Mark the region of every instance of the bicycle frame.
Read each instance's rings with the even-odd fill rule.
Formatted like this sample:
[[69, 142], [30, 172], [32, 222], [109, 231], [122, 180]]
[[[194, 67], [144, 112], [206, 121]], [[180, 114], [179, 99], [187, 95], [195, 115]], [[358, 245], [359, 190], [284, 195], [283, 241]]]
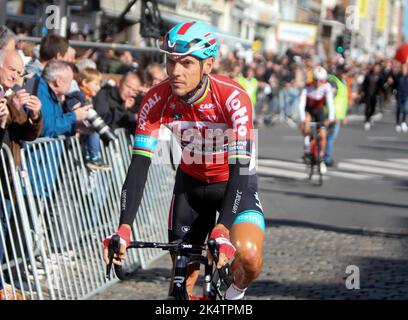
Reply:
[[[214, 272], [214, 262], [209, 263], [208, 258], [196, 253], [207, 249], [205, 245], [194, 245], [183, 242], [180, 240], [169, 243], [145, 242], [135, 241], [131, 242], [127, 248], [128, 249], [156, 248], [168, 251], [174, 254], [175, 258], [175, 265], [171, 291], [169, 297], [176, 300], [216, 300], [215, 291], [218, 296], [223, 299], [217, 283], [213, 283], [217, 272], [220, 278], [228, 287], [233, 281], [229, 272], [229, 265], [226, 266]], [[204, 274], [203, 297], [189, 296], [186, 289], [187, 271], [187, 264], [199, 263], [205, 266]], [[111, 238], [109, 246], [109, 263], [106, 269], [106, 278], [110, 280], [110, 272], [112, 265], [114, 254], [118, 252], [120, 247], [120, 237], [116, 235]], [[216, 264], [218, 260], [218, 249], [214, 240], [210, 239], [207, 243], [209, 251], [213, 257], [213, 260]], [[118, 265], [114, 265], [115, 273], [120, 280], [124, 280], [128, 277], [124, 273], [122, 267]]]
[[322, 186], [323, 180], [323, 175], [320, 169], [320, 162], [322, 161], [321, 156], [321, 137], [320, 130], [325, 127], [323, 125], [318, 128], [321, 123], [315, 122], [309, 122], [310, 128], [309, 134], [310, 138], [310, 156], [308, 166], [309, 164], [309, 174], [308, 179], [311, 180], [314, 173], [314, 167], [316, 166], [319, 177], [318, 184]]

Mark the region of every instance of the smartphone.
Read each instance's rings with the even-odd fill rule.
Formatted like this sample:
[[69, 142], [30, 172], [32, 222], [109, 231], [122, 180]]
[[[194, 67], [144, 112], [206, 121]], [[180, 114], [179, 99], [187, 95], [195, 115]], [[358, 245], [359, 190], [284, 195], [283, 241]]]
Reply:
[[34, 77], [32, 78], [26, 78], [23, 85], [23, 89], [25, 89], [27, 93], [29, 93], [30, 95], [34, 95], [37, 93], [35, 92], [38, 86], [38, 84], [35, 78]]

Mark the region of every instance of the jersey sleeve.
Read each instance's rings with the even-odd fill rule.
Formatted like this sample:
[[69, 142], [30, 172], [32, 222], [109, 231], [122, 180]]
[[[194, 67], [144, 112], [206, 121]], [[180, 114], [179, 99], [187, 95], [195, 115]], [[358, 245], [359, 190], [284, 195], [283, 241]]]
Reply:
[[228, 159], [229, 163], [234, 163], [238, 159], [250, 159], [252, 151], [252, 143], [254, 135], [253, 129], [252, 106], [249, 96], [243, 91], [236, 89], [235, 88], [227, 98], [225, 104], [226, 115], [227, 117], [227, 122], [229, 126], [228, 139]]
[[140, 155], [151, 158], [157, 145], [161, 119], [161, 113], [163, 105], [163, 98], [159, 91], [155, 87], [147, 93], [142, 102], [138, 112], [134, 143], [132, 154], [135, 155]]
[[248, 168], [251, 160], [253, 140], [254, 135], [253, 130], [252, 107], [251, 102], [247, 94], [235, 88], [226, 100], [225, 106], [227, 111], [228, 119], [227, 119], [230, 129], [228, 136], [229, 141], [228, 146], [229, 177], [224, 196], [222, 207], [218, 218], [217, 223], [222, 225], [230, 229], [239, 211], [242, 194], [248, 190], [249, 172]]

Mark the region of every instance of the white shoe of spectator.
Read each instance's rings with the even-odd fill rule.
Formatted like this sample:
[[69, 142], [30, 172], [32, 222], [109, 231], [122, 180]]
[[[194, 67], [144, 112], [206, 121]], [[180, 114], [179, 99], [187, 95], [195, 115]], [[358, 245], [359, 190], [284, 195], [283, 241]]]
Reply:
[[408, 130], [408, 127], [406, 123], [407, 122], [402, 122], [401, 127], [402, 130], [405, 134]]
[[364, 129], [366, 131], [370, 130], [371, 126], [370, 122], [365, 122]]
[[402, 129], [400, 125], [396, 125], [395, 129], [397, 133], [400, 133]]

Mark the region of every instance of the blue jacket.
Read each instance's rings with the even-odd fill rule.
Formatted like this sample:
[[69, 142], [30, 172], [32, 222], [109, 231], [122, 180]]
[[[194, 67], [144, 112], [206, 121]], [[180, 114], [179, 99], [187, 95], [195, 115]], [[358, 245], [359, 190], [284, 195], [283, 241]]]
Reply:
[[[62, 162], [64, 141], [59, 140], [49, 141], [43, 148], [25, 148], [28, 155], [27, 169], [30, 180], [33, 193], [38, 196], [51, 196], [55, 190], [59, 169]], [[76, 116], [74, 112], [69, 112], [65, 113], [61, 104], [57, 97], [42, 77], [35, 76], [37, 81], [39, 81], [37, 95], [42, 103], [41, 111], [43, 119], [43, 129], [40, 137], [54, 138], [60, 135], [65, 135], [67, 136], [75, 134], [75, 128]], [[46, 151], [50, 156], [45, 155]]]
[[75, 134], [75, 128], [76, 116], [74, 112], [69, 112], [65, 113], [61, 104], [57, 97], [42, 77], [36, 76], [39, 80], [39, 83], [37, 93], [37, 97], [41, 100], [42, 104], [41, 112], [43, 117], [43, 129], [40, 137], [56, 137], [60, 135], [65, 135], [67, 136]]

